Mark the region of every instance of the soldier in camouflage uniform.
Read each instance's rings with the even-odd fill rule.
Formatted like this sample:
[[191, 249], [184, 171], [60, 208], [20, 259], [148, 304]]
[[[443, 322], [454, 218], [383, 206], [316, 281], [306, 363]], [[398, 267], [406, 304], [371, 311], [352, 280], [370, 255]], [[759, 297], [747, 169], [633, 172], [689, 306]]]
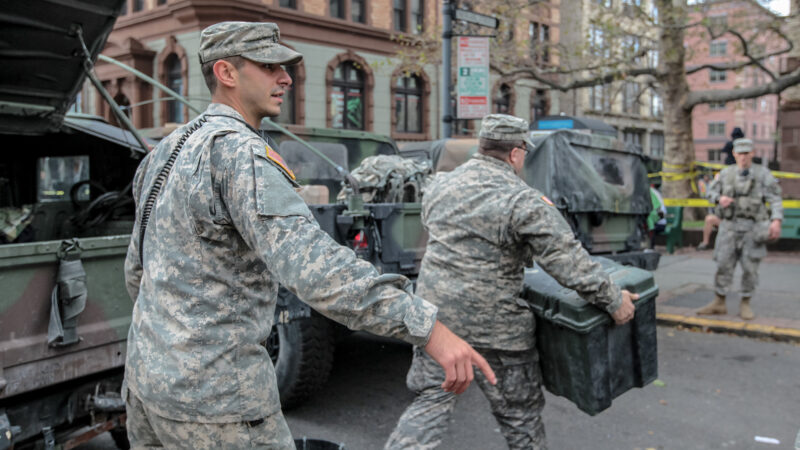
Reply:
[[746, 320], [754, 319], [754, 314], [750, 306], [750, 300], [758, 283], [758, 267], [766, 252], [766, 241], [779, 238], [783, 215], [781, 189], [775, 177], [764, 166], [752, 164], [752, 141], [748, 139], [736, 139], [733, 145], [734, 156], [737, 165], [724, 168], [708, 188], [707, 200], [720, 206], [722, 220], [719, 228], [714, 251], [714, 258], [718, 265], [714, 281], [716, 296], [711, 303], [696, 312], [702, 315], [727, 314], [725, 298], [732, 284], [737, 260], [742, 267], [740, 317]]
[[[408, 292], [410, 282], [400, 275], [379, 275], [375, 268], [338, 244], [322, 231], [297, 193], [294, 175], [256, 129], [264, 116], [278, 116], [284, 92], [292, 82], [281, 64], [296, 64], [303, 56], [279, 44], [279, 33], [276, 24], [229, 22], [211, 26], [202, 32], [200, 54], [203, 72], [212, 94], [212, 103], [200, 117], [170, 134], [143, 160], [133, 182], [138, 217], [126, 260], [126, 282], [135, 305], [129, 335], [123, 396], [126, 400], [128, 435], [134, 449], [156, 447], [206, 449], [295, 448], [281, 411], [274, 369], [263, 343], [272, 328], [278, 285], [282, 284], [321, 313], [350, 327], [402, 339], [426, 349], [446, 370], [445, 389], [461, 393], [471, 381], [473, 362], [493, 379], [492, 371], [480, 355], [436, 320], [437, 307]], [[173, 164], [168, 161], [175, 148], [181, 148]], [[172, 166], [167, 178], [162, 168]]]
[[[480, 134], [479, 152], [470, 160], [451, 172], [437, 174], [424, 191], [422, 221], [430, 235], [418, 282], [418, 294], [439, 306], [439, 319], [463, 337], [487, 359], [497, 375], [497, 384], [492, 386], [476, 373], [476, 380], [486, 397], [511, 449], [545, 449], [545, 432], [540, 415], [544, 404], [534, 332], [534, 316], [521, 296], [524, 269], [535, 261], [564, 286], [574, 289], [585, 299], [603, 308], [620, 324], [633, 318], [634, 308], [631, 300], [639, 297], [619, 289], [590, 257], [573, 236], [571, 229], [551, 202], [519, 177], [529, 143], [527, 121], [513, 116], [494, 114], [483, 118]], [[416, 347], [406, 385], [418, 395], [401, 417], [385, 448], [390, 449], [429, 449], [438, 446], [457, 399], [440, 388], [441, 376], [435, 369], [435, 363]]]

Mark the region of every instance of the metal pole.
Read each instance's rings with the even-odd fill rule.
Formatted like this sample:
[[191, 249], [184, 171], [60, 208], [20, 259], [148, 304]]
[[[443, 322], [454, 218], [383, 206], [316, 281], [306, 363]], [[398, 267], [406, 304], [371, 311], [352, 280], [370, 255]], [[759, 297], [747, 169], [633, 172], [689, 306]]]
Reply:
[[180, 101], [197, 114], [202, 114], [201, 110], [195, 107], [186, 101], [182, 95], [176, 92], [149, 76], [125, 64], [107, 56], [101, 54], [97, 56], [99, 60], [110, 63], [118, 66], [130, 72], [166, 93], [175, 100]]
[[443, 0], [443, 20], [442, 51], [443, 65], [441, 89], [442, 127], [442, 138], [450, 138], [452, 135], [452, 128], [453, 118], [451, 104], [451, 60], [452, 14], [452, 4], [447, 0]]

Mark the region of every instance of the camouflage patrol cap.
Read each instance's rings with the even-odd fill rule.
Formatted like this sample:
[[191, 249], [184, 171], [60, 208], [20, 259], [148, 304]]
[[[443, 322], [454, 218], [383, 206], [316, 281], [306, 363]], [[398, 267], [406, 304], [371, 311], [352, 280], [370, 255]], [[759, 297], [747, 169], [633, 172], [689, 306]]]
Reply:
[[744, 138], [740, 138], [733, 141], [733, 153], [747, 153], [752, 152], [753, 148], [753, 144], [752, 140]]
[[502, 114], [491, 114], [486, 116], [482, 119], [479, 137], [487, 139], [507, 141], [525, 141], [530, 148], [535, 148], [529, 137], [529, 125], [527, 120], [518, 117]]
[[221, 22], [206, 28], [202, 31], [199, 54], [200, 64], [232, 56], [240, 56], [259, 63], [289, 65], [298, 63], [304, 58], [301, 54], [280, 44], [280, 34], [278, 26], [274, 23], [232, 22]]

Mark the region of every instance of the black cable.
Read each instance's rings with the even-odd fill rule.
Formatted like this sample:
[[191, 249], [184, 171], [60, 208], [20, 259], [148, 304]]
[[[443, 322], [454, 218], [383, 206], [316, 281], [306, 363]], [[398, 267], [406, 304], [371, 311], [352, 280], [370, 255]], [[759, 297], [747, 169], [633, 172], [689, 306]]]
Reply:
[[143, 264], [143, 246], [145, 233], [149, 218], [156, 200], [170, 173], [180, 151], [187, 140], [194, 132], [207, 122], [206, 116], [201, 116], [186, 130], [177, 143], [165, 164], [157, 176], [143, 206], [142, 217], [140, 224], [139, 249], [139, 255], [140, 263]]

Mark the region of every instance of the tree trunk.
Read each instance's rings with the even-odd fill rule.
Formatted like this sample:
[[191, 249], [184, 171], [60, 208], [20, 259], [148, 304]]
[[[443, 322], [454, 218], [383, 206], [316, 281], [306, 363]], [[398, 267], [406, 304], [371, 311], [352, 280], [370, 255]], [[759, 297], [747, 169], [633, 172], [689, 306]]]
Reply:
[[662, 24], [660, 39], [660, 53], [661, 75], [659, 81], [662, 87], [664, 104], [665, 151], [663, 172], [675, 175], [666, 175], [662, 178], [663, 182], [662, 189], [664, 196], [668, 198], [689, 198], [692, 193], [689, 175], [695, 156], [693, 144], [691, 108], [686, 108], [689, 92], [689, 88], [685, 73], [684, 25], [688, 22], [686, 0], [657, 0]]

